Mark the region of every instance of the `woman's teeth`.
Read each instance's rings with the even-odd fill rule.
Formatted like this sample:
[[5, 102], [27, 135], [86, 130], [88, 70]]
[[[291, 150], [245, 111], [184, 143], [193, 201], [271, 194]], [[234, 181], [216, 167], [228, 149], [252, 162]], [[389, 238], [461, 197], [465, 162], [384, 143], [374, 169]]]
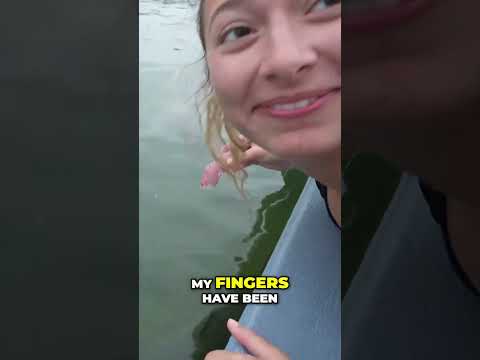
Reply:
[[296, 102], [297, 103], [283, 104], [277, 104], [272, 106], [272, 110], [288, 111], [306, 108], [307, 107], [313, 104], [317, 99], [318, 98], [311, 98], [313, 99], [308, 99]]

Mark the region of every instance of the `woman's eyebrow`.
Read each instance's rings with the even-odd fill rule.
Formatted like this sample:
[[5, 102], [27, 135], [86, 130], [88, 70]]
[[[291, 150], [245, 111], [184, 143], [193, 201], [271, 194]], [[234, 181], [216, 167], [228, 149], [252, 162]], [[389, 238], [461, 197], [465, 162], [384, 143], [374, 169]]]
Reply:
[[245, 0], [227, 0], [218, 6], [212, 14], [210, 18], [209, 26], [208, 27], [210, 32], [210, 30], [211, 26], [214, 21], [214, 20], [222, 11], [231, 10], [231, 9], [240, 7], [244, 2], [245, 4]]

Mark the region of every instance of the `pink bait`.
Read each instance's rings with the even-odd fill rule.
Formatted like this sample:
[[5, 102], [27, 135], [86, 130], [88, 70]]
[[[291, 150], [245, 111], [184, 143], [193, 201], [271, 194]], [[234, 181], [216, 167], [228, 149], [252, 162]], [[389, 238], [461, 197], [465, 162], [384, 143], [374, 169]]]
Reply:
[[221, 176], [223, 172], [223, 171], [220, 165], [216, 162], [211, 162], [206, 166], [202, 175], [201, 182], [201, 188], [204, 189], [209, 187], [213, 187], [217, 185]]

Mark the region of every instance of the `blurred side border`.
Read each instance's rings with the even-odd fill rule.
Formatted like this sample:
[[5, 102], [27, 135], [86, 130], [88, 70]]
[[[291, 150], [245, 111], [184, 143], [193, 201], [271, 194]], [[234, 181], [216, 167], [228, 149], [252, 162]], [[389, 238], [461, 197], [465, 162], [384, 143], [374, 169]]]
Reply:
[[2, 281], [2, 342], [0, 358], [9, 359], [43, 358], [56, 359], [138, 359], [138, 2], [122, 0], [93, 1], [87, 0], [80, 3], [67, 1], [29, 2], [3, 2], [0, 11], [2, 53], [0, 57], [1, 145], [0, 258]]

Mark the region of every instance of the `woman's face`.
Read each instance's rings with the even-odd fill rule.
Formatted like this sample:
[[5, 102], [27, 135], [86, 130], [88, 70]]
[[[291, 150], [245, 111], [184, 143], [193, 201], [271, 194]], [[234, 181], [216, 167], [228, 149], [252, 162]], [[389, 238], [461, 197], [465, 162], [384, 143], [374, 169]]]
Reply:
[[211, 84], [224, 112], [226, 121], [255, 143], [282, 158], [300, 162], [309, 158], [318, 159], [340, 151], [341, 135], [341, 20], [340, 1], [315, 0], [204, 0], [204, 28], [206, 51]]

